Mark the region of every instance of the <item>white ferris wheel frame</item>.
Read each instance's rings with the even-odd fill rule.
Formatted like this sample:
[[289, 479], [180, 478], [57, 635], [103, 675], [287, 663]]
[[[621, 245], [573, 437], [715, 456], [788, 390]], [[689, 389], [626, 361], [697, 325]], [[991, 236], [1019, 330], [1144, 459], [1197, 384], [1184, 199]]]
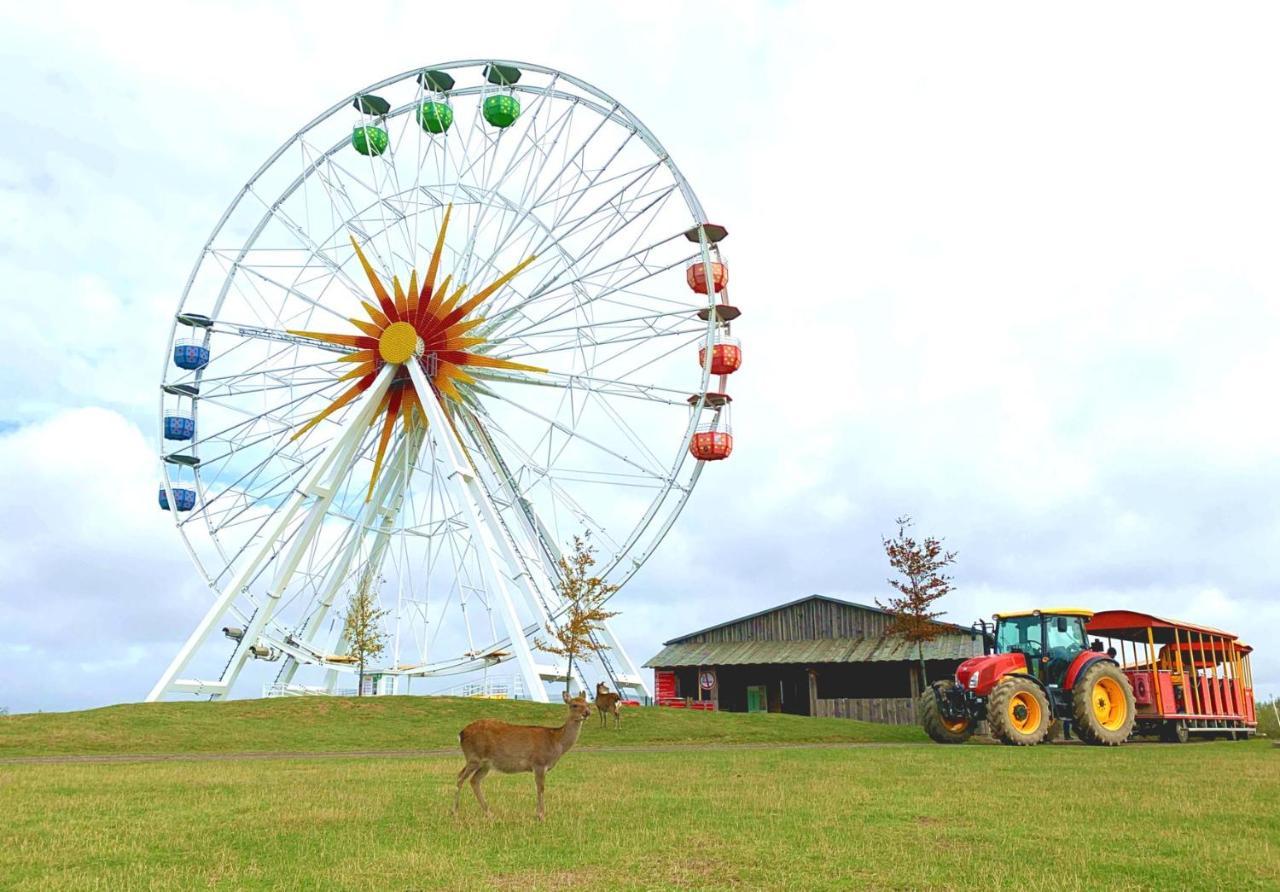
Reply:
[[[551, 579], [535, 565], [541, 531], [518, 510], [515, 524], [504, 521], [469, 452], [444, 414], [439, 395], [416, 359], [403, 363], [429, 421], [425, 432], [398, 438], [388, 464], [326, 574], [316, 605], [297, 635], [264, 637], [280, 599], [322, 526], [342, 480], [360, 459], [360, 446], [397, 367], [388, 362], [354, 406], [348, 407], [337, 432], [273, 514], [255, 549], [227, 559], [226, 569], [236, 568], [216, 589], [217, 597], [150, 692], [149, 702], [172, 692], [227, 697], [260, 640], [268, 640], [286, 661], [278, 678], [288, 687], [302, 665], [327, 666], [325, 688], [331, 692], [338, 676], [350, 669], [327, 660], [314, 641], [371, 529], [375, 531], [363, 575], [379, 572], [409, 481], [421, 455], [427, 450], [447, 467], [446, 480], [476, 543], [485, 589], [495, 597], [506, 636], [483, 654], [426, 672], [398, 668], [393, 675], [446, 674], [515, 659], [528, 694], [535, 700], [548, 700], [544, 681], [569, 681], [564, 665], [539, 663], [529, 643], [530, 636], [555, 625], [566, 606]], [[517, 61], [464, 60], [430, 67], [444, 71], [499, 64], [551, 77], [540, 93], [553, 96], [558, 81], [574, 86], [588, 97], [573, 96], [601, 116], [600, 127], [611, 121], [630, 128], [666, 168], [692, 216], [690, 231], [707, 281], [712, 281], [712, 263], [719, 255], [697, 197], [654, 135], [618, 102], [588, 83], [554, 69]], [[662, 491], [603, 573], [618, 568], [617, 586], [626, 582], [653, 552], [685, 505], [705, 462], [695, 461], [684, 485], [675, 483], [706, 400], [712, 365], [706, 362], [678, 457]], [[246, 184], [212, 231], [187, 281], [166, 360], [165, 375], [193, 283], [232, 213], [250, 194], [267, 208], [235, 262], [243, 260], [282, 202], [342, 146], [336, 144], [299, 175], [272, 206], [254, 191], [254, 184], [309, 132], [358, 98], [415, 76], [419, 68], [376, 82], [320, 114], [277, 149]], [[217, 625], [226, 618], [245, 624], [231, 657], [218, 679], [180, 678], [198, 648], [218, 635]], [[604, 673], [614, 685], [649, 697], [648, 685], [607, 624], [600, 637]], [[336, 349], [268, 326], [230, 325], [217, 319], [217, 310], [230, 289], [232, 274], [228, 274], [205, 334], [233, 332], [240, 337]], [[235, 604], [268, 564], [275, 570], [268, 590], [249, 614]], [[172, 453], [162, 442], [163, 490], [170, 506], [176, 506]], [[667, 512], [639, 555], [631, 553], [665, 504]], [[710, 311], [699, 342], [709, 348], [716, 332], [717, 317]], [[346, 275], [300, 230], [315, 256], [332, 266], [335, 278]], [[184, 543], [212, 586], [216, 577], [208, 573], [183, 529]], [[600, 380], [601, 386], [646, 390], [645, 386], [619, 380]], [[451, 97], [483, 93], [485, 87], [464, 87], [450, 92]], [[406, 114], [418, 100], [389, 112], [387, 120]], [[533, 621], [521, 621], [516, 605], [521, 604]], [[681, 490], [672, 505], [666, 504], [673, 487]], [[581, 666], [573, 679], [585, 685]], [[522, 210], [525, 218], [534, 217], [532, 207]], [[350, 283], [353, 292], [365, 293], [363, 287]], [[294, 533], [285, 532], [301, 517]], [[166, 406], [161, 395], [162, 426]], [[344, 640], [333, 652], [343, 654]]]

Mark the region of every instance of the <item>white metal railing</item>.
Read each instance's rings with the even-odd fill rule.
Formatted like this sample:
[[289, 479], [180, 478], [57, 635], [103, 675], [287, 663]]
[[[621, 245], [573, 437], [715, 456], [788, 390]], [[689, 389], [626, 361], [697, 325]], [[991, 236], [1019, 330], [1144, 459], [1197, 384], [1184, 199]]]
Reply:
[[434, 695], [494, 699], [528, 699], [522, 678], [518, 676], [506, 676], [504, 677], [490, 677], [464, 682], [445, 689], [433, 692]]
[[[290, 696], [323, 696], [328, 694], [327, 690], [320, 686], [307, 686], [288, 683], [276, 683], [263, 685], [263, 698]], [[351, 694], [355, 693], [353, 688]]]

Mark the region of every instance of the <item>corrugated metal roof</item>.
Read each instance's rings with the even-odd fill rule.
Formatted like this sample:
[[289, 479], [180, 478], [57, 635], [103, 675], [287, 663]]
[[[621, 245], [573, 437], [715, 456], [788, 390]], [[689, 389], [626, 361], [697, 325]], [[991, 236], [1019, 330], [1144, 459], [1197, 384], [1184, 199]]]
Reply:
[[[770, 614], [782, 611], [810, 601], [822, 601], [848, 608], [853, 608], [887, 616], [891, 616], [890, 612], [878, 607], [851, 602], [825, 595], [813, 594], [808, 596], [733, 619], [668, 640], [663, 645], [668, 645]], [[953, 629], [963, 632], [970, 632], [971, 629], [951, 623], [935, 620], [934, 624], [941, 627]]]
[[[731, 665], [845, 663], [915, 660], [919, 658], [917, 646], [895, 636], [843, 638], [808, 640], [694, 643], [680, 642], [670, 644], [643, 665], [652, 669], [683, 666], [727, 666]], [[945, 635], [924, 645], [925, 660], [962, 660], [982, 653], [981, 638], [964, 635]]]

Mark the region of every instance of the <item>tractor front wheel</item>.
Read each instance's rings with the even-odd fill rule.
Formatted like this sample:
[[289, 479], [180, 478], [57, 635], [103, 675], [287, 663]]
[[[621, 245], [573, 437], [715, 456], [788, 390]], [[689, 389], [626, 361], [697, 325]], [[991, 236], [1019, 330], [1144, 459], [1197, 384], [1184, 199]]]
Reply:
[[1116, 746], [1122, 743], [1130, 736], [1136, 718], [1133, 694], [1128, 680], [1118, 666], [1109, 662], [1096, 662], [1085, 670], [1073, 687], [1073, 718], [1080, 737], [1087, 742], [1098, 745]]
[[965, 743], [972, 735], [974, 730], [974, 723], [969, 717], [954, 721], [949, 720], [942, 714], [939, 703], [955, 685], [955, 681], [941, 681], [935, 683], [919, 697], [918, 708], [921, 725], [931, 739], [937, 742], [947, 744]]
[[988, 700], [987, 717], [993, 735], [1006, 745], [1029, 746], [1036, 745], [1044, 741], [1048, 733], [1051, 721], [1051, 711], [1044, 691], [1027, 676], [1011, 675], [1004, 678], [996, 684]]

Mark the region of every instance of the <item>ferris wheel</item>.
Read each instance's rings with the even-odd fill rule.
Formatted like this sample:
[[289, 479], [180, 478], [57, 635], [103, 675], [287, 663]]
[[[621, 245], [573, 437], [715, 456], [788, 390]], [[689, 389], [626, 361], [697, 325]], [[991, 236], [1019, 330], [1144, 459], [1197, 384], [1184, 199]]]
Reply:
[[[170, 512], [214, 601], [150, 693], [228, 696], [247, 666], [272, 693], [330, 692], [355, 670], [340, 618], [353, 591], [372, 591], [384, 610], [388, 647], [377, 668], [385, 692], [401, 692], [404, 679], [470, 674], [514, 659], [527, 696], [546, 701], [546, 681], [569, 681], [564, 665], [538, 650], [534, 639], [563, 617], [558, 560], [576, 536], [589, 535], [603, 580], [621, 586], [654, 551], [688, 499], [706, 462], [726, 458], [733, 448], [726, 379], [742, 362], [719, 244], [727, 231], [707, 220], [692, 190], [654, 135], [618, 102], [580, 79], [543, 66], [507, 61], [459, 61], [404, 73], [348, 96], [290, 137], [244, 185], [200, 252], [175, 318], [161, 386], [161, 508]], [[611, 629], [604, 628], [601, 658], [572, 679], [648, 694], [644, 680]]]

